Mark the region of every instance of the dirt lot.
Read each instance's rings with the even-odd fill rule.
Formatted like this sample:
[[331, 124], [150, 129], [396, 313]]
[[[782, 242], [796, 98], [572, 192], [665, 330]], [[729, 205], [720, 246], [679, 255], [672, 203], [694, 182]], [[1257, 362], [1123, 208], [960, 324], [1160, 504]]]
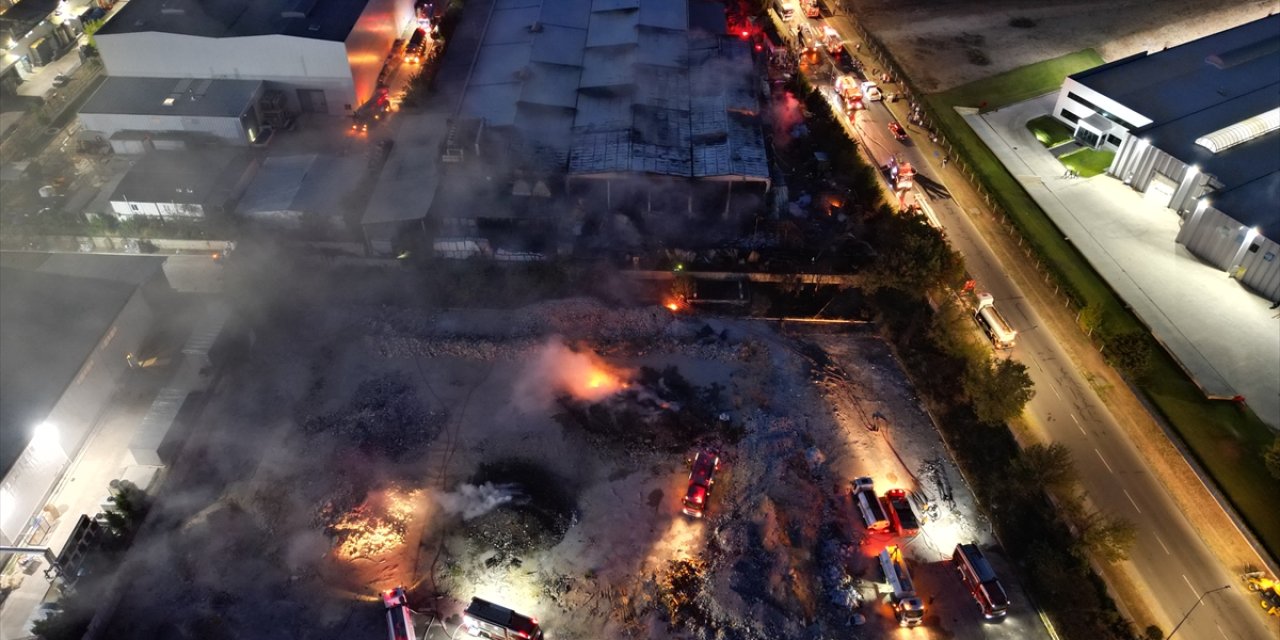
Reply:
[[[960, 539], [993, 548], [989, 533], [974, 516], [973, 501], [884, 343], [860, 334], [784, 336], [766, 324], [679, 316], [653, 306], [611, 309], [591, 299], [544, 302], [516, 310], [435, 312], [391, 306], [318, 304], [289, 310], [306, 321], [287, 331], [260, 333], [248, 359], [226, 371], [159, 497], [160, 504], [129, 558], [122, 601], [105, 638], [384, 638], [379, 590], [406, 584], [422, 638], [449, 638], [469, 597], [482, 596], [539, 618], [554, 639], [879, 637], [896, 628], [875, 556], [893, 537], [867, 534], [856, 522], [848, 494], [850, 478], [871, 474], [881, 490], [898, 486], [928, 494], [938, 506], [936, 519], [904, 546], [929, 609], [920, 637], [1029, 638], [1045, 636], [1001, 555], [989, 552], [1011, 591], [1013, 614], [1001, 625], [984, 625], [944, 557]], [[684, 459], [699, 445], [719, 447], [725, 461], [704, 520], [679, 513], [689, 471]], [[867, 622], [853, 629], [856, 612]]]
[[856, 8], [856, 16], [889, 47], [921, 90], [929, 92], [945, 90], [991, 75], [1091, 47], [1109, 62], [1144, 50], [1155, 51], [1258, 19], [1276, 10], [1276, 4], [1268, 0], [1225, 0], [1217, 3], [1198, 0], [1127, 0], [1105, 1], [1071, 0], [997, 0], [990, 2], [972, 2], [965, 0], [846, 0]]

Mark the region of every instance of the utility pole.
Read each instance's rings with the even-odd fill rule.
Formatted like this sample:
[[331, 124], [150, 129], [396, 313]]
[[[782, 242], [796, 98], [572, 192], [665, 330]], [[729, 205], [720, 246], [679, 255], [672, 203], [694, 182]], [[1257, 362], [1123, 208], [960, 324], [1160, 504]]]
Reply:
[[1206, 596], [1212, 593], [1228, 589], [1232, 586], [1228, 584], [1220, 587], [1208, 590], [1202, 593], [1198, 599], [1182, 618], [1169, 634], [1165, 640], [1170, 640], [1195, 609], [1199, 606]]

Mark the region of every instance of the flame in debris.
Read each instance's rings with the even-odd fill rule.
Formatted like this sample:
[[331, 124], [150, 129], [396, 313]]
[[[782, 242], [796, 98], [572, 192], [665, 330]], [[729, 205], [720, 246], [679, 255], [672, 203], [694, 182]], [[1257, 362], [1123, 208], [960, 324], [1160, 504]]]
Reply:
[[558, 336], [548, 341], [527, 365], [515, 387], [514, 400], [523, 410], [530, 411], [544, 407], [560, 394], [567, 394], [579, 400], [594, 402], [602, 400], [626, 388], [629, 371], [609, 365], [598, 355], [588, 350], [576, 350], [567, 346]]
[[408, 491], [389, 489], [382, 493], [372, 496], [363, 503], [341, 517], [329, 527], [337, 543], [335, 551], [338, 557], [345, 560], [377, 557], [393, 551], [403, 545], [406, 528], [414, 513], [416, 501], [420, 494], [418, 490]]

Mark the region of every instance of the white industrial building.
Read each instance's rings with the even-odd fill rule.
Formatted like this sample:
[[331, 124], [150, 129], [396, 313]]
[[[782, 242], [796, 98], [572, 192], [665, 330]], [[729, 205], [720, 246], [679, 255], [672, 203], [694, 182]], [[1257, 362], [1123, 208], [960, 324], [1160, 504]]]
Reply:
[[393, 44], [414, 21], [413, 0], [132, 0], [94, 36], [109, 76], [135, 77], [258, 80], [267, 82], [267, 88], [284, 90], [293, 111], [346, 115], [374, 95], [379, 75]]
[[121, 219], [144, 217], [164, 221], [196, 221], [233, 211], [236, 202], [254, 176], [258, 163], [247, 150], [223, 147], [191, 151], [153, 151], [136, 160], [131, 168], [113, 184], [109, 183], [98, 198], [86, 208], [90, 214], [106, 213]]
[[257, 104], [263, 93], [264, 82], [257, 80], [229, 80], [116, 77], [106, 79], [79, 111], [79, 120], [87, 134], [96, 134], [107, 141], [121, 132], [144, 132], [170, 135], [179, 134], [194, 140], [204, 139], [232, 145], [247, 145], [255, 141], [261, 130]]
[[128, 356], [136, 353], [153, 326], [153, 303], [168, 287], [162, 269], [163, 258], [136, 256], [88, 256], [73, 254], [0, 253], [0, 373], [0, 499], [0, 545], [40, 543], [58, 514], [45, 512], [45, 501], [70, 461], [74, 459], [129, 368]]
[[1107, 173], [1144, 194], [1147, 200], [1173, 210], [1182, 222], [1176, 241], [1201, 260], [1223, 270], [1269, 300], [1280, 300], [1280, 153], [1280, 25], [1278, 14], [1156, 53], [1142, 53], [1067, 77], [1055, 104], [1054, 115], [1074, 128], [1075, 140], [1088, 147], [1117, 152]]

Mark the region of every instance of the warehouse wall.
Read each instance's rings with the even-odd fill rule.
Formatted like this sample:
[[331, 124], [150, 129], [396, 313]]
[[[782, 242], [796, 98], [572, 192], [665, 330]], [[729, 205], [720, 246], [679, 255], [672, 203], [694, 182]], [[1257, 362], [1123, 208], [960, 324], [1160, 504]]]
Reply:
[[[279, 35], [254, 36], [233, 38], [212, 38], [151, 32], [116, 34], [98, 34], [95, 38], [108, 73], [113, 76], [222, 78], [264, 80], [286, 89], [308, 89], [324, 91], [329, 114], [340, 115], [345, 113], [345, 105], [354, 103], [356, 94], [352, 70], [344, 43]], [[291, 95], [292, 107], [297, 108], [296, 96]], [[167, 55], [155, 56], [154, 51], [165, 51]]]
[[101, 133], [104, 138], [108, 138], [120, 131], [173, 132], [201, 133], [211, 135], [234, 145], [249, 145], [248, 135], [239, 117], [188, 117], [135, 114], [108, 114], [80, 113], [79, 118], [85, 130]]
[[346, 40], [346, 53], [352, 73], [357, 107], [374, 95], [377, 80], [394, 41], [404, 33], [413, 17], [412, 2], [407, 0], [369, 0], [367, 6]]
[[47, 449], [31, 445], [26, 449], [0, 484], [0, 497], [6, 504], [0, 524], [0, 541], [14, 542], [33, 516], [42, 509], [46, 498], [71, 459], [75, 458], [98, 418], [113, 396], [123, 373], [127, 370], [126, 354], [136, 352], [152, 326], [153, 314], [143, 295], [141, 287], [135, 291], [92, 353], [49, 414], [47, 421], [56, 427], [61, 452], [52, 454]]
[[1275, 241], [1259, 235], [1229, 216], [1210, 206], [1198, 208], [1178, 232], [1177, 242], [1184, 245], [1190, 252], [1208, 264], [1238, 277], [1243, 284], [1269, 300], [1280, 300], [1280, 246]]

